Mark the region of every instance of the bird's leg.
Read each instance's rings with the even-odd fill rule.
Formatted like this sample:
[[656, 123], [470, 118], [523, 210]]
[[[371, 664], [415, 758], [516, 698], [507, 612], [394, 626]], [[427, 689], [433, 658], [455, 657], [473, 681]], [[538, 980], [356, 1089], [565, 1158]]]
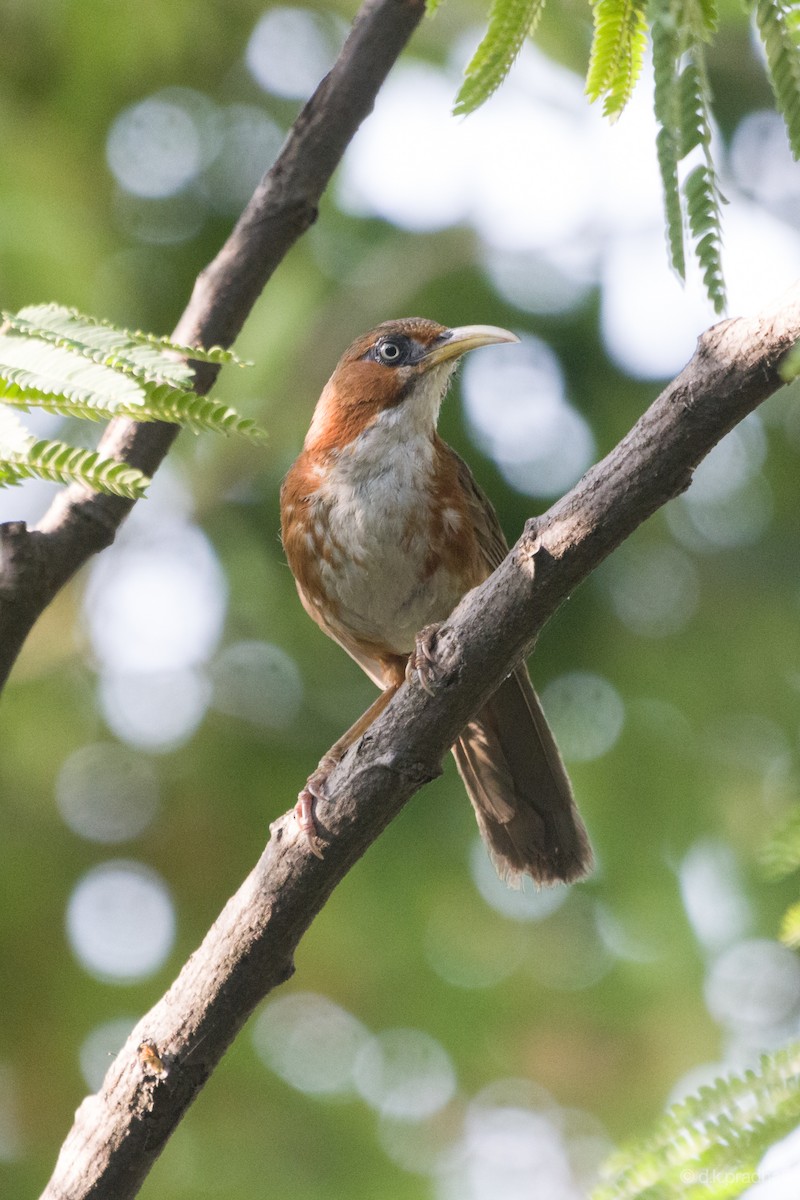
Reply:
[[321, 840], [318, 835], [314, 817], [314, 801], [327, 799], [327, 780], [334, 767], [340, 762], [349, 748], [361, 737], [384, 710], [398, 690], [399, 683], [393, 683], [384, 690], [374, 702], [323, 757], [299, 794], [294, 810], [295, 818], [300, 832], [304, 835], [313, 854], [322, 860]]
[[415, 639], [415, 646], [408, 659], [405, 670], [405, 678], [410, 683], [416, 682], [428, 695], [433, 695], [439, 676], [438, 666], [435, 651], [436, 642], [441, 624], [435, 623], [427, 626], [417, 633]]

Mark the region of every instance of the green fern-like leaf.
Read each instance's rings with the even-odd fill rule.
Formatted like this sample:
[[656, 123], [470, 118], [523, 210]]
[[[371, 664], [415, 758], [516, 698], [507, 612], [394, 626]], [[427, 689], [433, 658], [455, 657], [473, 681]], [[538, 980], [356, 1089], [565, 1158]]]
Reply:
[[795, 158], [800, 158], [800, 6], [796, 0], [756, 0], [755, 7], [756, 21], [765, 50], [770, 80], [779, 109], [783, 115], [791, 147]]
[[721, 263], [721, 240], [720, 197], [713, 169], [707, 164], [700, 164], [687, 177], [684, 187], [690, 229], [695, 241], [695, 250], [703, 275], [706, 291], [717, 313], [721, 312], [725, 305], [725, 289]]
[[[207, 349], [184, 345], [167, 338], [140, 331], [132, 331], [103, 320], [85, 315], [76, 309], [51, 303], [24, 307], [17, 314], [3, 313], [2, 320], [6, 328], [54, 342], [63, 337], [67, 343], [76, 343], [76, 348], [89, 347], [119, 354], [123, 346], [153, 350], [160, 355], [170, 354], [182, 358], [217, 364], [247, 365], [232, 351], [217, 347]], [[184, 363], [173, 361], [173, 365], [182, 373], [187, 370]]]
[[122, 415], [139, 421], [164, 421], [225, 433], [235, 433], [257, 441], [266, 436], [251, 419], [240, 417], [232, 408], [211, 398], [199, 397], [188, 388], [194, 372], [180, 354], [216, 363], [241, 361], [222, 349], [195, 350], [149, 334], [130, 333], [56, 305], [24, 309], [17, 315], [5, 314], [0, 333], [0, 400], [19, 408], [39, 407], [54, 412], [96, 420]]
[[670, 0], [654, 0], [651, 19], [651, 34], [653, 45], [653, 61], [655, 92], [654, 101], [655, 114], [661, 126], [672, 129], [677, 125], [677, 94], [675, 65], [682, 52], [682, 40], [679, 36], [678, 21], [670, 6]]
[[[236, 434], [257, 442], [265, 440], [265, 432], [251, 419], [243, 417], [227, 405], [213, 398], [203, 397], [172, 384], [150, 380], [133, 382], [126, 371], [121, 376], [112, 369], [83, 361], [74, 362], [61, 346], [40, 346], [34, 341], [0, 336], [0, 401], [26, 411], [32, 408], [95, 421], [120, 416], [143, 422], [162, 421], [184, 425], [197, 431], [206, 430], [226, 434]], [[65, 381], [70, 373], [76, 382]]]
[[197, 431], [210, 431], [226, 435], [236, 435], [258, 443], [265, 441], [267, 434], [253, 419], [242, 417], [236, 410], [212, 397], [206, 397], [172, 388], [162, 387], [146, 391], [148, 415], [144, 418], [134, 405], [125, 409], [124, 414], [135, 420], [158, 420], [182, 425]]
[[37, 442], [7, 410], [37, 408], [62, 415], [97, 421], [120, 416], [143, 422], [162, 421], [261, 441], [266, 435], [254, 422], [212, 397], [198, 396], [191, 388], [193, 369], [188, 359], [213, 363], [240, 362], [233, 353], [217, 348], [199, 351], [152, 335], [124, 330], [56, 305], [28, 307], [17, 314], [4, 314], [0, 330], [0, 485], [18, 482], [33, 475], [65, 482], [79, 481], [93, 488], [132, 498], [142, 495], [148, 481], [142, 473], [88, 451], [57, 442]]
[[36, 440], [13, 413], [0, 406], [0, 486], [14, 485], [35, 477], [63, 483], [81, 482], [104, 492], [132, 499], [141, 497], [150, 481], [142, 472], [117, 461], [103, 458], [95, 452], [79, 449], [60, 442]]
[[594, 101], [604, 95], [604, 114], [613, 119], [619, 116], [629, 99], [641, 72], [646, 44], [647, 24], [642, 0], [596, 0], [593, 6], [594, 32], [586, 85], [587, 96]]
[[160, 421], [185, 426], [197, 432], [210, 431], [227, 435], [234, 434], [261, 443], [267, 435], [252, 419], [243, 417], [223, 402], [165, 385], [148, 385], [142, 389], [141, 400], [130, 401], [83, 388], [61, 385], [61, 390], [56, 390], [55, 380], [27, 371], [0, 366], [0, 401], [25, 411], [35, 408], [54, 413], [96, 421], [125, 417], [142, 422]]
[[[705, 160], [688, 174], [683, 185], [689, 228], [695, 243], [695, 253], [702, 271], [707, 294], [717, 313], [721, 312], [725, 304], [725, 290], [721, 259], [722, 240], [720, 207], [723, 201], [711, 155], [711, 130], [709, 112], [709, 89], [705, 73], [702, 47], [698, 44], [692, 48], [693, 57], [681, 73], [679, 83], [680, 107], [680, 151], [682, 159], [698, 148]], [[715, 12], [710, 15], [702, 13], [702, 20], [696, 22], [701, 32], [708, 32], [706, 20], [716, 20]]]
[[[660, 127], [657, 136], [657, 152], [663, 190], [671, 264], [682, 279], [686, 273], [686, 237], [688, 229], [703, 276], [707, 294], [718, 313], [725, 305], [725, 292], [721, 261], [721, 230], [720, 207], [723, 201], [719, 188], [711, 154], [710, 91], [705, 70], [703, 43], [713, 35], [718, 19], [715, 0], [654, 0], [652, 12], [652, 34], [655, 83], [655, 114]], [[703, 160], [681, 180], [681, 169], [689, 155], [698, 156]]]
[[658, 161], [662, 184], [670, 259], [673, 268], [681, 279], [685, 279], [686, 270], [683, 211], [681, 201], [678, 168], [679, 161], [680, 97], [679, 78], [676, 71], [676, 65], [681, 53], [676, 22], [668, 8], [654, 16], [651, 33], [652, 37], [654, 76], [654, 108], [659, 127], [656, 144]]
[[140, 471], [126, 464], [103, 457], [99, 453], [78, 448], [60, 442], [38, 441], [31, 447], [26, 464], [42, 477], [65, 483], [76, 482], [87, 484], [96, 490], [132, 499], [143, 496], [151, 480]]
[[709, 42], [717, 30], [719, 23], [718, 9], [716, 0], [681, 0], [681, 19], [689, 33], [691, 42]]
[[204, 352], [175, 346], [166, 340], [136, 334], [84, 316], [72, 310], [53, 305], [26, 308], [16, 315], [3, 314], [4, 328], [8, 332], [46, 343], [100, 367], [104, 367], [144, 384], [169, 382], [176, 386], [185, 386], [191, 383], [193, 375], [192, 368], [181, 356], [186, 354], [202, 358]]
[[545, 0], [493, 0], [486, 33], [465, 71], [465, 77], [455, 102], [454, 111], [456, 115], [465, 115], [475, 110], [490, 97], [503, 81], [517, 57], [527, 36], [533, 32], [544, 8]]
[[675, 138], [669, 130], [662, 128], [657, 132], [657, 157], [661, 176], [667, 229], [667, 238], [671, 265], [681, 279], [685, 279], [686, 267], [683, 215], [678, 174], [679, 157]]
[[679, 158], [685, 158], [696, 147], [707, 147], [710, 142], [710, 128], [703, 86], [700, 73], [695, 62], [690, 61], [678, 77]]
[[795, 1043], [780, 1051], [763, 1057], [757, 1069], [723, 1078], [667, 1111], [650, 1137], [613, 1155], [604, 1172], [606, 1179], [592, 1194], [592, 1200], [685, 1200], [738, 1195], [754, 1182], [757, 1164], [769, 1146], [793, 1130], [800, 1119], [800, 1043]]

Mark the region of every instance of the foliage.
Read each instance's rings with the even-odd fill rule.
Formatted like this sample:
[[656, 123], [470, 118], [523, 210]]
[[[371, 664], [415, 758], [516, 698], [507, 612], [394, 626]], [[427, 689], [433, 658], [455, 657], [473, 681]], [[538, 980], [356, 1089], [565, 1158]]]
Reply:
[[544, 8], [545, 0], [493, 0], [488, 19], [488, 27], [485, 35], [466, 68], [464, 81], [455, 102], [454, 111], [457, 115], [466, 115], [480, 106], [502, 83], [521, 49], [526, 37], [533, 33]]
[[596, 0], [593, 6], [595, 30], [586, 82], [587, 94], [592, 102], [604, 96], [604, 113], [614, 120], [622, 112], [640, 75], [645, 51], [647, 27], [643, 0], [626, 0], [621, 4], [616, 0]]
[[795, 0], [756, 0], [754, 8], [756, 20], [766, 54], [770, 80], [778, 106], [784, 118], [790, 142], [795, 158], [800, 158], [800, 7]]
[[663, 1116], [654, 1133], [642, 1142], [619, 1153], [608, 1164], [609, 1181], [596, 1189], [591, 1200], [669, 1200], [673, 1198], [729, 1197], [741, 1194], [755, 1181], [757, 1164], [770, 1145], [793, 1130], [800, 1119], [800, 1042], [762, 1058], [757, 1069], [723, 1078], [673, 1107]]
[[62, 483], [80, 482], [97, 490], [134, 500], [143, 496], [150, 481], [141, 471], [115, 460], [101, 457], [98, 453], [78, 448], [59, 441], [36, 440], [22, 425], [14, 415], [0, 409], [0, 487], [23, 483], [25, 479], [36, 477]]
[[[721, 261], [721, 195], [712, 153], [711, 94], [705, 64], [705, 49], [719, 27], [715, 0], [626, 0], [593, 0], [594, 33], [585, 88], [591, 101], [603, 99], [605, 115], [615, 120], [625, 107], [642, 69], [648, 24], [652, 40], [655, 81], [655, 113], [658, 123], [657, 152], [662, 181], [670, 260], [679, 277], [685, 278], [687, 230], [710, 300], [718, 313], [725, 307], [725, 292]], [[534, 30], [544, 7], [544, 0], [493, 0], [487, 31], [466, 70], [464, 82], [455, 102], [456, 113], [472, 112], [496, 90], [514, 62], [528, 34]], [[795, 0], [756, 0], [755, 17], [764, 44], [770, 80], [796, 157], [800, 157], [800, 4]]]
[[[676, 0], [662, 9], [653, 9], [652, 32], [655, 85], [654, 94], [655, 113], [658, 122], [657, 149], [665, 200], [669, 246], [672, 265], [682, 279], [686, 273], [685, 226], [689, 228], [708, 294], [718, 312], [724, 307], [725, 297], [721, 263], [720, 194], [711, 153], [710, 95], [704, 59], [704, 43], [716, 29], [717, 15], [712, 3], [705, 6], [690, 1]], [[680, 166], [699, 156], [701, 160], [680, 182]]]
[[[91, 421], [108, 420], [118, 415], [145, 422], [162, 421], [225, 434], [237, 434], [258, 442], [264, 435], [254, 422], [218, 400], [199, 396], [190, 389], [193, 373], [189, 360], [220, 364], [240, 361], [231, 352], [216, 348], [205, 350], [178, 345], [164, 338], [120, 328], [54, 304], [26, 307], [16, 314], [4, 313], [0, 334], [0, 403], [25, 411], [33, 409]], [[79, 481], [94, 489], [134, 499], [143, 494], [149, 481], [142, 472], [93, 452], [57, 441], [37, 440], [12, 415], [0, 410], [0, 487], [34, 476], [64, 482]]]

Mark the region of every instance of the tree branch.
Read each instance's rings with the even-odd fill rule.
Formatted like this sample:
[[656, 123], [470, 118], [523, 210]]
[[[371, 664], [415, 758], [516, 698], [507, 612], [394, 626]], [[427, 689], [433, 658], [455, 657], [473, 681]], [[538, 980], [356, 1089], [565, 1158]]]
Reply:
[[[265, 175], [221, 251], [198, 278], [189, 303], [172, 336], [181, 343], [206, 347], [231, 346], [266, 283], [292, 246], [316, 219], [318, 202], [353, 135], [372, 108], [381, 85], [425, 12], [424, 0], [365, 0], [336, 63], [295, 121], [276, 162]], [[29, 533], [21, 522], [0, 529], [0, 689], [4, 684], [32, 626], [56, 594], [86, 561], [111, 543], [133, 503], [76, 485], [61, 492], [37, 528]], [[99, 444], [103, 452], [153, 474], [173, 443], [178, 427], [118, 419], [110, 424]], [[195, 390], [202, 395], [210, 389], [219, 368], [196, 363]]]
[[689, 485], [694, 467], [733, 426], [782, 385], [777, 365], [800, 335], [800, 285], [777, 305], [754, 319], [722, 322], [704, 334], [690, 363], [654, 403], [620, 444], [541, 518], [534, 519], [498, 570], [479, 588], [468, 595], [441, 629], [436, 646], [442, 681], [433, 696], [407, 684], [330, 777], [330, 802], [318, 805], [317, 821], [328, 843], [323, 861], [316, 859], [296, 832], [290, 813], [276, 822], [263, 856], [162, 1000], [140, 1021], [110, 1069], [99, 1093], [82, 1102], [43, 1200], [125, 1200], [133, 1195], [179, 1120], [257, 1003], [293, 972], [293, 954], [301, 937], [345, 874], [424, 782], [439, 773], [443, 757], [467, 721], [532, 645], [545, 623], [585, 577], [646, 518]]

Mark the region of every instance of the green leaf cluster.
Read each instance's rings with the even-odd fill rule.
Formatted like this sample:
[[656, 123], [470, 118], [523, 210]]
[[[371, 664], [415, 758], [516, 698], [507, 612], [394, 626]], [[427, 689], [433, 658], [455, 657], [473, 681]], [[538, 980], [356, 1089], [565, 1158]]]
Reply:
[[[240, 362], [233, 353], [217, 347], [208, 350], [185, 346], [146, 333], [132, 332], [57, 305], [30, 306], [15, 314], [4, 313], [0, 333], [0, 404], [28, 412], [34, 409], [95, 422], [120, 417], [146, 422], [161, 421], [261, 441], [265, 431], [223, 402], [192, 392], [193, 360], [217, 364]], [[37, 440], [12, 414], [0, 408], [0, 486], [12, 485], [32, 476], [63, 482], [80, 482], [96, 490], [134, 499], [144, 494], [149, 480], [143, 473], [123, 463], [59, 441]]]
[[458, 115], [466, 115], [478, 108], [500, 86], [517, 57], [527, 36], [533, 33], [545, 6], [545, 0], [493, 0], [486, 33], [465, 70], [465, 78], [455, 101], [454, 112]]
[[800, 159], [800, 4], [795, 0], [756, 0], [754, 8], [755, 18], [764, 47], [768, 64], [770, 81], [776, 98], [777, 105], [784, 118], [791, 147], [796, 159]]
[[793, 1130], [800, 1119], [800, 1043], [795, 1043], [777, 1052], [762, 1056], [757, 1069], [721, 1078], [672, 1108], [661, 1119], [653, 1133], [644, 1140], [615, 1154], [606, 1166], [606, 1180], [592, 1193], [592, 1200], [665, 1200], [740, 1196], [755, 1181], [758, 1163], [770, 1146]]
[[586, 82], [586, 92], [592, 102], [604, 97], [604, 114], [613, 120], [619, 116], [630, 97], [641, 72], [646, 46], [647, 25], [644, 0], [595, 0], [593, 6], [594, 34]]
[[[725, 294], [721, 260], [721, 197], [711, 151], [711, 97], [705, 65], [705, 46], [717, 28], [717, 13], [713, 0], [666, 0], [665, 5], [651, 9], [651, 22], [655, 84], [654, 101], [659, 130], [657, 136], [657, 153], [663, 186], [669, 250], [672, 266], [681, 278], [686, 278], [686, 232], [691, 237], [708, 295], [718, 313], [724, 308]], [[682, 176], [682, 169], [697, 159], [701, 160]]]
[[[679, 276], [685, 280], [688, 239], [702, 273], [707, 294], [718, 313], [725, 307], [725, 292], [721, 260], [721, 195], [712, 154], [710, 90], [705, 63], [705, 50], [717, 32], [718, 18], [715, 0], [591, 0], [594, 28], [585, 89], [591, 101], [602, 100], [605, 115], [614, 120], [622, 113], [641, 72], [649, 28], [652, 44], [655, 79], [655, 113], [658, 121], [657, 154], [662, 180], [670, 261]], [[455, 103], [455, 113], [470, 113], [492, 95], [507, 74], [528, 35], [533, 32], [544, 7], [544, 0], [493, 0], [485, 35], [468, 66]], [[800, 158], [800, 0], [755, 0], [754, 14], [764, 44], [770, 81], [796, 158]]]

